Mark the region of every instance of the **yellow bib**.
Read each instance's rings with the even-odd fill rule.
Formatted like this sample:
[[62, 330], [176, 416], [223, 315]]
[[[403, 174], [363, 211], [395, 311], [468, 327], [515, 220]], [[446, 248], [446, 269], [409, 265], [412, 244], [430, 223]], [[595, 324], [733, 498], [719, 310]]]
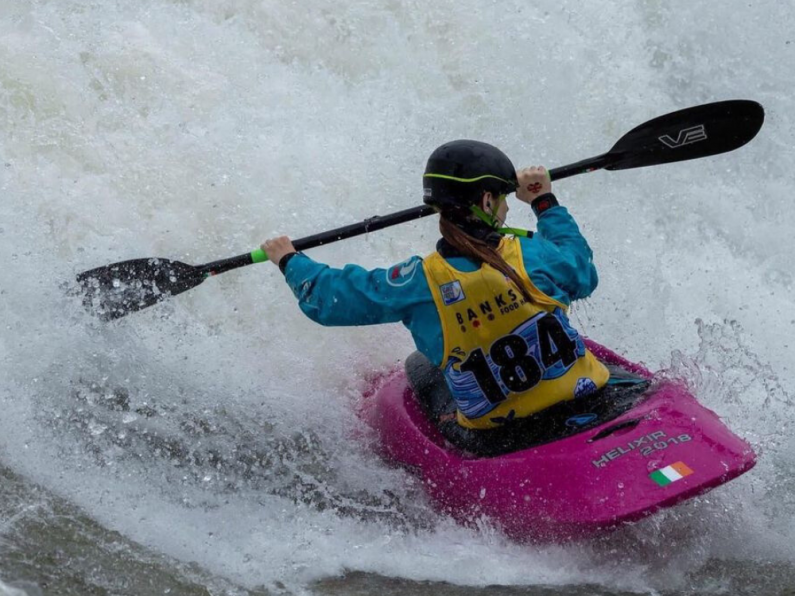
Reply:
[[519, 238], [503, 238], [497, 250], [520, 276], [530, 290], [534, 302], [527, 302], [505, 275], [484, 263], [478, 271], [467, 273], [456, 270], [437, 252], [424, 259], [423, 266], [440, 317], [444, 342], [444, 357], [440, 367], [458, 407], [458, 422], [466, 428], [492, 428], [514, 419], [528, 416], [561, 401], [587, 395], [604, 386], [609, 378], [608, 370], [587, 350], [581, 337], [569, 323], [566, 306], [537, 289], [525, 271]]

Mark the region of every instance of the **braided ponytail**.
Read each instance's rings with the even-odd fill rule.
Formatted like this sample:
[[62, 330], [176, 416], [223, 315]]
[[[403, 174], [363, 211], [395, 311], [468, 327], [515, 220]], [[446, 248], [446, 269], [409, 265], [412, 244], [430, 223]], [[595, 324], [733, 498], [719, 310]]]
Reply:
[[504, 259], [497, 250], [486, 242], [468, 234], [449, 219], [442, 215], [440, 219], [440, 231], [443, 238], [451, 245], [464, 255], [478, 262], [487, 264], [504, 274], [516, 287], [527, 302], [534, 302], [529, 287], [519, 275]]

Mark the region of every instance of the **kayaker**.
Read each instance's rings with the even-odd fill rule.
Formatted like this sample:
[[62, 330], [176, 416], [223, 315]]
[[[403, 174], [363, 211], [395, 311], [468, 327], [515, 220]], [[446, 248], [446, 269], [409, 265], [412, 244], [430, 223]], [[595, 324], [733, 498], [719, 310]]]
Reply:
[[[590, 296], [598, 282], [590, 248], [572, 217], [552, 193], [550, 177], [544, 167], [530, 167], [517, 171], [509, 158], [496, 147], [479, 141], [461, 140], [444, 144], [430, 155], [423, 178], [424, 202], [439, 210], [441, 237], [434, 252], [425, 258], [415, 256], [386, 269], [367, 269], [351, 264], [337, 270], [297, 252], [286, 235], [270, 239], [261, 244], [271, 261], [279, 265], [302, 310], [310, 319], [327, 326], [362, 325], [401, 322], [410, 330], [418, 350], [443, 373], [456, 407], [453, 426], [476, 433], [483, 429], [501, 428], [562, 401], [593, 394], [608, 382], [609, 372], [590, 352], [566, 315], [572, 301]], [[519, 200], [530, 205], [538, 219], [536, 233], [503, 227], [509, 208], [506, 196], [514, 192]]]

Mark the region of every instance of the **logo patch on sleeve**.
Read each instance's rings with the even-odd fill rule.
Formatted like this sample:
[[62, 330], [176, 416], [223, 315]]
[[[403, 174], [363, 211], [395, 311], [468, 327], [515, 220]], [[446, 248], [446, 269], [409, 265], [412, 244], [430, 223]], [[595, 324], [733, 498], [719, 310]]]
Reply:
[[463, 290], [459, 281], [455, 281], [439, 286], [444, 304], [448, 306], [464, 300], [465, 296]]
[[386, 270], [386, 280], [389, 285], [396, 287], [400, 287], [409, 283], [413, 278], [420, 264], [421, 260], [415, 256], [399, 264], [392, 266]]

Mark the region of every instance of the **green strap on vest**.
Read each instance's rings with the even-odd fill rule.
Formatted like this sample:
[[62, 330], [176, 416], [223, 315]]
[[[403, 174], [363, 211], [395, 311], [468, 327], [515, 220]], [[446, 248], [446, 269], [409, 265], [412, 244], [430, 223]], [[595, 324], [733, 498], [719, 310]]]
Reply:
[[471, 208], [472, 213], [482, 221], [488, 225], [498, 233], [502, 235], [510, 235], [522, 237], [528, 237], [532, 236], [532, 233], [525, 229], [509, 227], [500, 227], [500, 224], [496, 218], [482, 210], [478, 205], [472, 205]]

